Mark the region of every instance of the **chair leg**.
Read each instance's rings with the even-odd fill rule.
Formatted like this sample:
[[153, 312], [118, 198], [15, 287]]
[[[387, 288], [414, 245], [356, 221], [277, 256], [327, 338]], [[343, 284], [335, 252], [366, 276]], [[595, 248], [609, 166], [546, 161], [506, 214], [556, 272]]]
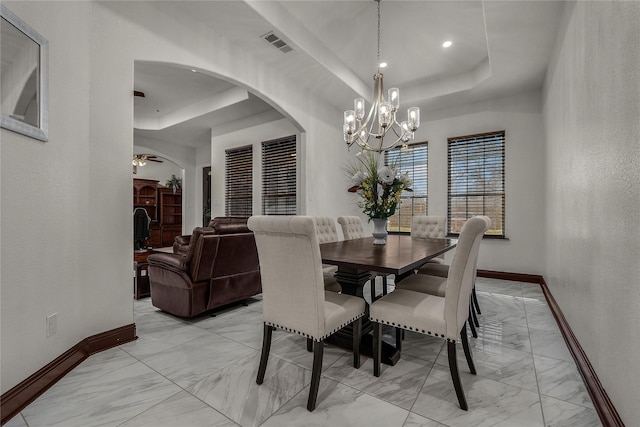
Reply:
[[448, 348], [448, 359], [450, 371], [457, 397], [459, 402], [460, 408], [466, 411], [468, 407], [462, 386], [459, 374], [457, 365], [456, 352], [456, 342], [447, 340]]
[[472, 300], [472, 297], [470, 297], [470, 308], [473, 322], [476, 328], [479, 328], [479, 322], [476, 314], [475, 307]]
[[401, 351], [402, 349], [402, 341], [404, 338], [404, 330], [400, 328], [395, 328], [396, 336], [396, 349], [397, 351]]
[[372, 322], [373, 334], [373, 360], [374, 376], [379, 377], [380, 375], [381, 348], [381, 334], [382, 324], [374, 322]]
[[472, 297], [474, 305], [478, 314], [482, 314], [480, 309], [476, 292], [475, 285], [472, 289]]
[[469, 322], [468, 323], [472, 333], [473, 338], [477, 338], [477, 332], [474, 325], [473, 318], [472, 309], [470, 304], [469, 306], [469, 314], [468, 318]]
[[308, 411], [312, 412], [315, 409], [321, 374], [323, 357], [324, 341], [318, 341], [314, 343], [314, 353], [312, 373], [312, 377], [311, 381], [307, 407]]
[[466, 324], [461, 331], [461, 339], [467, 363], [472, 374], [476, 375], [476, 371], [473, 360], [471, 349], [469, 345], [469, 342], [466, 329]]
[[263, 343], [260, 362], [256, 382], [259, 385], [263, 383], [266, 370], [270, 349], [273, 327], [265, 324], [263, 332]]
[[360, 344], [362, 325], [362, 317], [353, 322], [353, 341], [352, 345], [353, 351], [353, 364], [354, 368], [359, 369], [360, 365]]
[[383, 276], [382, 277], [382, 283], [383, 287], [382, 296], [387, 295], [388, 291], [388, 287], [387, 276], [385, 275]]
[[307, 350], [308, 352], [312, 352], [313, 350], [313, 340], [311, 338], [307, 338]]

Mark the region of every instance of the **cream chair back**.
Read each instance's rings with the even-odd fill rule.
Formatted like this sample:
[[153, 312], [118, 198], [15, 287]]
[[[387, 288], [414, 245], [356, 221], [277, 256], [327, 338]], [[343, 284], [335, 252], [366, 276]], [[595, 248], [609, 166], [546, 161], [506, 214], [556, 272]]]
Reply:
[[446, 233], [445, 226], [445, 216], [435, 216], [419, 215], [417, 216], [413, 216], [412, 220], [411, 235], [412, 238], [444, 238]]
[[448, 274], [445, 297], [445, 316], [447, 339], [456, 340], [469, 315], [469, 301], [474, 283], [476, 262], [482, 237], [489, 228], [491, 221], [487, 216], [477, 216], [468, 220], [464, 225], [460, 233], [454, 256]]
[[335, 242], [339, 240], [336, 226], [333, 218], [326, 216], [315, 216], [316, 229], [316, 233], [318, 238], [319, 243], [324, 243]]
[[357, 216], [340, 216], [337, 220], [341, 227], [343, 234], [345, 240], [348, 240], [366, 237], [364, 230], [363, 224], [361, 218]]
[[254, 232], [259, 258], [262, 282], [263, 302], [263, 315], [265, 324], [301, 334], [310, 338], [321, 339], [325, 334], [324, 316], [325, 293], [319, 241], [316, 231], [316, 223], [314, 217], [296, 216], [254, 216], [248, 219], [248, 227]]

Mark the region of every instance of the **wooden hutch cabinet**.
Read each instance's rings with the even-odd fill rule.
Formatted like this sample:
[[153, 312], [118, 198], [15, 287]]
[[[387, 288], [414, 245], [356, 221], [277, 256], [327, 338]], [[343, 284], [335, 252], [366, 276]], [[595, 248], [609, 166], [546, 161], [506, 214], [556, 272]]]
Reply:
[[146, 245], [154, 248], [172, 246], [175, 236], [182, 235], [182, 199], [181, 190], [178, 190], [174, 193], [173, 189], [158, 185], [158, 180], [139, 179], [134, 177], [133, 182], [133, 208], [143, 207], [147, 212], [151, 219], [150, 230], [150, 237]]
[[160, 209], [159, 216], [159, 221], [161, 229], [161, 240], [162, 246], [172, 246], [175, 237], [182, 235], [182, 199], [181, 190], [174, 191], [172, 188], [160, 187], [158, 190], [158, 204]]

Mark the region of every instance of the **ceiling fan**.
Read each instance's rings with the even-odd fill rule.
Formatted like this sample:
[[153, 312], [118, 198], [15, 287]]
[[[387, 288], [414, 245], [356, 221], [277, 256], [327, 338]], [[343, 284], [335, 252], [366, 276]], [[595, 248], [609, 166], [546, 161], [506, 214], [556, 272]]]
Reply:
[[134, 154], [133, 157], [132, 162], [133, 166], [142, 166], [146, 165], [148, 161], [162, 163], [163, 161], [158, 159], [157, 156], [148, 154]]

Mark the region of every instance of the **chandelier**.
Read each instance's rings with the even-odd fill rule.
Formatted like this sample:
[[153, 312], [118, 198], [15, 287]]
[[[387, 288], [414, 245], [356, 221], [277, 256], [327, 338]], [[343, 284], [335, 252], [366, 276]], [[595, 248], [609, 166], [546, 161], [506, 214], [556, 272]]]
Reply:
[[[377, 49], [378, 71], [373, 77], [374, 81], [373, 103], [365, 119], [365, 100], [361, 98], [354, 99], [354, 109], [345, 111], [344, 115], [343, 134], [345, 143], [349, 149], [355, 142], [361, 149], [380, 153], [394, 148], [402, 142], [402, 148], [406, 148], [409, 141], [414, 138], [414, 134], [420, 124], [420, 111], [418, 107], [412, 107], [408, 109], [407, 120], [398, 123], [396, 115], [399, 108], [399, 88], [391, 88], [388, 92], [388, 100], [385, 100], [383, 92], [383, 75], [380, 71], [380, 67], [385, 67], [380, 62], [380, 0], [375, 0], [377, 4]], [[389, 131], [392, 141], [385, 144], [384, 139]]]

